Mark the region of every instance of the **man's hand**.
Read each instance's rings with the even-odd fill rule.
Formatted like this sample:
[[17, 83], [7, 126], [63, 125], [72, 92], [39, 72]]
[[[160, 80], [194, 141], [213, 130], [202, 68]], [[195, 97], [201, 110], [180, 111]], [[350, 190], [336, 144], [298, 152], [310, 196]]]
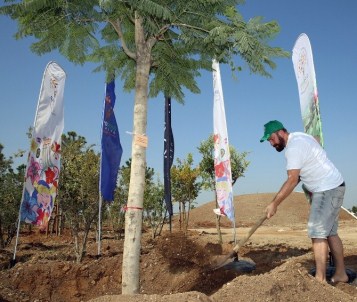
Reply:
[[266, 212], [268, 220], [269, 219], [273, 216], [274, 216], [277, 211], [277, 205], [273, 202], [272, 202], [266, 207]]
[[300, 170], [298, 169], [292, 169], [287, 171], [288, 177], [277, 194], [276, 195], [271, 203], [266, 207], [266, 212], [268, 220], [269, 219], [273, 216], [274, 216], [277, 211], [277, 208], [280, 203], [291, 193], [298, 183], [299, 182], [299, 178]]

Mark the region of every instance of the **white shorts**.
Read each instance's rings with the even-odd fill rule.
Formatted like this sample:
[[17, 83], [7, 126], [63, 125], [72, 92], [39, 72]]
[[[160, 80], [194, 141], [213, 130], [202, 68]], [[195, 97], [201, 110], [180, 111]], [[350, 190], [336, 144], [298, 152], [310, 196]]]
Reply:
[[308, 223], [308, 237], [313, 238], [327, 239], [327, 237], [337, 235], [339, 213], [343, 202], [345, 190], [345, 185], [333, 189], [321, 192], [314, 192], [312, 195], [312, 200], [310, 209], [310, 213]]

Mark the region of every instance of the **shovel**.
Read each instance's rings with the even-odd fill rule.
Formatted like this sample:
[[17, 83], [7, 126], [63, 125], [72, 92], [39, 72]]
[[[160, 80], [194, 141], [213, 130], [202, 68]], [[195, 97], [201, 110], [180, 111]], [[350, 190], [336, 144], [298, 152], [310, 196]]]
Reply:
[[213, 270], [219, 269], [227, 264], [233, 260], [231, 259], [237, 259], [237, 254], [239, 250], [248, 240], [252, 235], [262, 224], [267, 218], [266, 214], [263, 215], [251, 228], [246, 236], [244, 237], [235, 245], [233, 249], [228, 255], [224, 256], [218, 256], [221, 258], [216, 259], [215, 264], [210, 268]]

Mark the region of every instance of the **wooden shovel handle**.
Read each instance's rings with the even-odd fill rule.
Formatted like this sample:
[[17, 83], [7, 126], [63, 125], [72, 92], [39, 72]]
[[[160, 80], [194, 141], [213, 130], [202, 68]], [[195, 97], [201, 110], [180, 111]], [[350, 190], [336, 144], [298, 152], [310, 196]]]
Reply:
[[233, 250], [236, 254], [240, 248], [241, 247], [245, 244], [252, 235], [262, 224], [267, 218], [266, 214], [263, 214], [265, 215], [261, 217], [249, 231], [247, 235], [240, 240], [239, 241], [235, 246], [233, 249]]

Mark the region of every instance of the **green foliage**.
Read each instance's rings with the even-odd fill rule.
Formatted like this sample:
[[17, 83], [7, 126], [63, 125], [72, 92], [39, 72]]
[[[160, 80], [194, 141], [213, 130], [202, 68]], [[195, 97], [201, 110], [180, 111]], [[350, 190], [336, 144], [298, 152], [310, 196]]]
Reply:
[[61, 169], [59, 185], [59, 194], [58, 198], [66, 218], [70, 223], [75, 239], [75, 251], [78, 263], [85, 254], [88, 233], [92, 224], [98, 213], [99, 191], [99, 155], [94, 152], [90, 147], [86, 146], [86, 142], [84, 137], [79, 136], [74, 132], [70, 132], [62, 136], [62, 148]]
[[351, 212], [354, 212], [352, 213], [357, 214], [357, 206], [353, 206], [351, 210]]
[[[215, 191], [215, 180], [214, 157], [214, 143], [212, 135], [206, 140], [202, 141], [198, 149], [198, 150], [202, 156], [202, 158], [199, 164], [200, 172], [203, 182], [203, 187], [210, 190]], [[233, 146], [229, 146], [230, 152], [231, 167], [232, 177], [232, 187], [239, 177], [244, 177], [244, 174], [250, 163], [246, 159], [248, 152], [239, 153]]]
[[172, 166], [171, 171], [171, 181], [172, 195], [173, 201], [179, 203], [180, 215], [180, 221], [182, 221], [184, 226], [184, 230], [187, 231], [187, 229], [189, 218], [189, 213], [193, 206], [194, 201], [197, 197], [201, 190], [201, 184], [198, 180], [199, 176], [199, 169], [193, 166], [194, 163], [192, 155], [190, 152], [185, 160], [176, 159], [176, 164]]
[[240, 177], [244, 177], [244, 174], [248, 167], [250, 163], [246, 158], [249, 153], [248, 152], [244, 152], [240, 153], [232, 146], [229, 147], [230, 151], [231, 168], [232, 176], [232, 187]]
[[163, 202], [164, 198], [164, 187], [162, 183], [157, 179], [155, 183], [153, 179], [154, 175], [153, 173], [152, 176], [146, 179], [146, 185], [144, 193], [144, 213], [143, 211], [144, 222], [147, 223], [151, 230], [152, 234], [152, 239], [159, 235], [161, 231], [161, 227], [164, 221], [165, 215], [165, 207]]
[[118, 173], [117, 189], [116, 190], [114, 203], [119, 205], [117, 209], [124, 208], [128, 199], [130, 181], [131, 165], [131, 159], [130, 159], [125, 162], [125, 165], [122, 165]]
[[[291, 54], [278, 47], [272, 47], [269, 43], [281, 29], [276, 21], [264, 22], [262, 17], [254, 17], [245, 22], [237, 8], [246, 1], [232, 0], [197, 1], [177, 0], [173, 1], [163, 0], [145, 0], [121, 1], [103, 0], [99, 1], [89, 0], [76, 0], [70, 1], [56, 0], [50, 1], [40, 0], [30, 1], [8, 1], [0, 9], [0, 14], [7, 15], [18, 22], [18, 31], [15, 36], [18, 39], [31, 36], [37, 40], [31, 45], [31, 50], [40, 55], [56, 49], [72, 62], [82, 64], [89, 60], [98, 63], [97, 71], [105, 70], [108, 79], [114, 74], [124, 80], [124, 89], [129, 91], [135, 88], [136, 72], [135, 65], [142, 58], [150, 56], [150, 97], [155, 97], [161, 92], [183, 102], [185, 88], [195, 93], [200, 93], [195, 78], [200, 76], [200, 70], [210, 70], [213, 57], [223, 63], [229, 63], [232, 69], [237, 71], [246, 68], [252, 72], [270, 77], [270, 70], [276, 67], [273, 58], [287, 57]], [[139, 43], [137, 34], [141, 29], [145, 38], [144, 44]]]
[[115, 191], [114, 200], [111, 204], [108, 204], [110, 215], [110, 220], [112, 225], [115, 232], [120, 235], [123, 233], [125, 220], [125, 208], [128, 198], [130, 181], [131, 163], [131, 159], [129, 159], [121, 167], [118, 172], [117, 187]]
[[15, 172], [12, 168], [13, 161], [12, 158], [7, 159], [2, 152], [3, 147], [0, 143], [0, 248], [3, 248], [10, 244], [13, 238], [16, 234], [20, 203], [21, 202], [23, 183], [24, 175], [26, 167], [22, 165], [17, 168]]
[[197, 180], [199, 175], [199, 169], [193, 166], [194, 162], [193, 159], [192, 154], [189, 153], [186, 159], [182, 160], [180, 159], [176, 159], [176, 164], [173, 165], [171, 169], [172, 194], [174, 201], [184, 203], [188, 202], [190, 203], [194, 201], [198, 195], [200, 191], [200, 184]]
[[[143, 210], [143, 219], [150, 229], [151, 229], [153, 238], [157, 236], [159, 232], [159, 228], [163, 222], [165, 214], [165, 207], [163, 202], [164, 196], [164, 189], [162, 183], [158, 180], [154, 181], [155, 172], [153, 168], [146, 167], [145, 174], [145, 184]], [[115, 197], [115, 199], [111, 207], [113, 225], [118, 233], [124, 227], [124, 213], [123, 209], [125, 208], [128, 198], [130, 181], [131, 165], [131, 158], [125, 162], [125, 164], [119, 170], [117, 186]]]
[[214, 191], [215, 189], [215, 181], [214, 158], [214, 149], [213, 136], [211, 135], [208, 139], [201, 142], [199, 147], [197, 148], [199, 152], [202, 156], [202, 158], [199, 164], [200, 174], [202, 178], [203, 182], [203, 188], [206, 189]]

